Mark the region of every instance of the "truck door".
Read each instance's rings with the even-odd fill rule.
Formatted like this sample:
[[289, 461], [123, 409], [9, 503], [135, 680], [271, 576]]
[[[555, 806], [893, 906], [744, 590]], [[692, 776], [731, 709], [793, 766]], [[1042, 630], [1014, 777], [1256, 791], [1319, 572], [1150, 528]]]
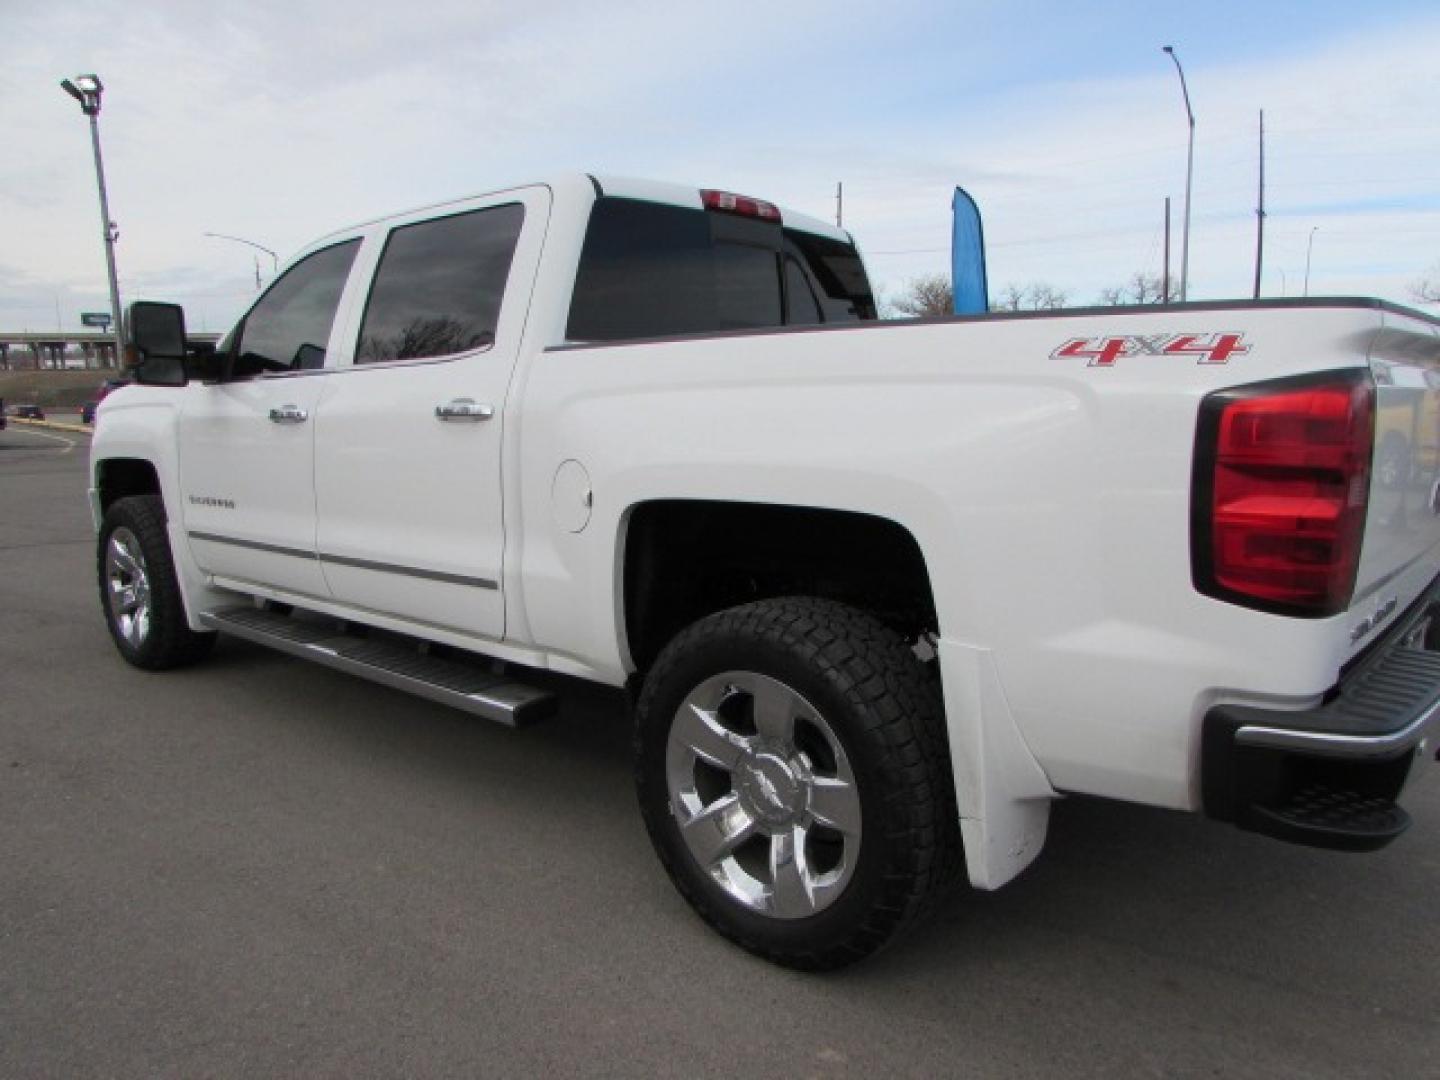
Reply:
[[533, 188], [478, 199], [437, 216], [433, 210], [397, 220], [388, 230], [353, 344], [353, 363], [343, 365], [327, 385], [316, 428], [316, 476], [319, 560], [336, 601], [418, 624], [498, 640], [505, 632], [502, 572], [504, 547], [501, 464], [506, 399], [519, 348], [550, 203], [549, 189]]
[[190, 385], [186, 390], [178, 426], [183, 522], [198, 566], [220, 578], [320, 597], [329, 596], [315, 553], [314, 418], [327, 371], [326, 362], [337, 312], [360, 241], [353, 239], [327, 246], [298, 261], [273, 283], [220, 348], [230, 354], [228, 374], [217, 382]]

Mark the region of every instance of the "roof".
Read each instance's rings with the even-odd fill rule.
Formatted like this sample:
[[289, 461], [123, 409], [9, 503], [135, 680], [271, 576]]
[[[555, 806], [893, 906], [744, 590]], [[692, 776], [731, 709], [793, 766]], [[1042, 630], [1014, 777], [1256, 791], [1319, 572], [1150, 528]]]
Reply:
[[[528, 183], [512, 185], [486, 192], [476, 192], [457, 198], [405, 209], [331, 231], [302, 250], [309, 251], [341, 235], [348, 235], [375, 224], [427, 211], [442, 209], [524, 188], [542, 186], [558, 193], [575, 193], [592, 190], [598, 194], [702, 209], [699, 186], [621, 176], [580, 173], [562, 173]], [[847, 232], [825, 221], [781, 206], [783, 225], [845, 242], [852, 240]], [[752, 196], [763, 199], [763, 195]]]

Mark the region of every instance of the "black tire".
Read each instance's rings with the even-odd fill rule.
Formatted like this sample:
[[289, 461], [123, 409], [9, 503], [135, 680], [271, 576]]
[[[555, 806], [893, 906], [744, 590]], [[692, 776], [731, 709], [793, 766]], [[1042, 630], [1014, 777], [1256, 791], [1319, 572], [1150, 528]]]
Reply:
[[[676, 887], [704, 920], [741, 947], [779, 964], [805, 970], [829, 970], [857, 961], [885, 945], [910, 924], [960, 875], [961, 841], [942, 707], [936, 683], [902, 638], [870, 615], [842, 604], [810, 598], [783, 598], [744, 605], [704, 618], [683, 631], [663, 651], [645, 680], [637, 708], [634, 759], [639, 804], [653, 845]], [[813, 913], [780, 917], [742, 901], [715, 876], [725, 871], [703, 867], [682, 834], [671, 789], [674, 759], [667, 765], [668, 748], [681, 705], [725, 673], [752, 673], [796, 691], [823, 721], [844, 752], [859, 800], [858, 852], [826, 905]], [[729, 773], [736, 799], [755, 790], [743, 763]]]
[[[97, 550], [97, 573], [102, 610], [113, 641], [125, 661], [145, 670], [165, 670], [193, 663], [207, 655], [215, 643], [215, 633], [196, 633], [189, 628], [169, 546], [164, 505], [159, 495], [149, 494], [117, 499], [105, 512]], [[124, 592], [127, 585], [133, 590], [137, 575], [120, 567], [111, 557], [112, 541], [117, 541], [128, 558], [138, 561], [143, 591]], [[143, 593], [147, 617], [142, 629], [123, 609]]]

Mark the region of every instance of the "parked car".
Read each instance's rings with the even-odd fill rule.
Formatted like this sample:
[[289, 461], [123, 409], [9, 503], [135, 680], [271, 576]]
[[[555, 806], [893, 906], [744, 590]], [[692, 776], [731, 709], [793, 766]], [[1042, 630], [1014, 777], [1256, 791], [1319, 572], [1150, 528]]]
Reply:
[[0, 397], [0, 430], [4, 430], [7, 424], [7, 420], [4, 399]]
[[111, 393], [118, 389], [131, 384], [131, 380], [125, 379], [110, 379], [103, 382], [97, 391], [94, 404], [98, 405], [102, 401]]
[[44, 412], [38, 404], [23, 404], [15, 406], [13, 414], [16, 418], [23, 419], [41, 420], [45, 419]]

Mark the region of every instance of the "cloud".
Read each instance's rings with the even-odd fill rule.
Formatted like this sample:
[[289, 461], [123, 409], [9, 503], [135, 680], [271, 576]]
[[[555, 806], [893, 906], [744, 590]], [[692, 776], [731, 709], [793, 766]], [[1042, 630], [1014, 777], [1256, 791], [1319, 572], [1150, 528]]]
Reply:
[[[1135, 21], [1096, 26], [1083, 51], [1066, 45], [1079, 23], [1057, 8], [897, 3], [885, 12], [843, 4], [582, 4], [560, 0], [421, 3], [414, 11], [336, 2], [196, 6], [176, 0], [68, 6], [11, 2], [3, 18], [11, 48], [0, 74], [0, 126], [13, 150], [0, 160], [0, 260], [15, 271], [0, 281], [0, 326], [50, 313], [57, 293], [72, 311], [105, 291], [89, 142], [81, 117], [55, 81], [81, 70], [100, 70], [108, 86], [102, 125], [123, 292], [167, 288], [213, 329], [239, 313], [254, 292], [252, 251], [204, 236], [207, 231], [248, 237], [285, 254], [346, 223], [576, 168], [710, 184], [753, 193], [821, 217], [832, 216], [835, 181], [845, 181], [847, 217], [881, 282], [947, 267], [950, 187], [961, 182], [980, 200], [991, 246], [992, 282], [1047, 280], [1083, 301], [1138, 269], [1159, 270], [1162, 198], [1173, 196], [1177, 266], [1186, 128], [1174, 73], [1153, 43], [1141, 58], [1115, 63], [1131, 42], [1102, 46], [1106, 35], [1137, 34]], [[1198, 116], [1191, 295], [1248, 295], [1253, 255], [1256, 110], [1264, 105], [1270, 134], [1267, 288], [1294, 290], [1316, 224], [1312, 291], [1369, 292], [1404, 299], [1406, 283], [1436, 259], [1434, 193], [1440, 135], [1427, 106], [1440, 98], [1440, 20], [1415, 15], [1371, 28], [1256, 41], [1236, 61], [1183, 52]]]

